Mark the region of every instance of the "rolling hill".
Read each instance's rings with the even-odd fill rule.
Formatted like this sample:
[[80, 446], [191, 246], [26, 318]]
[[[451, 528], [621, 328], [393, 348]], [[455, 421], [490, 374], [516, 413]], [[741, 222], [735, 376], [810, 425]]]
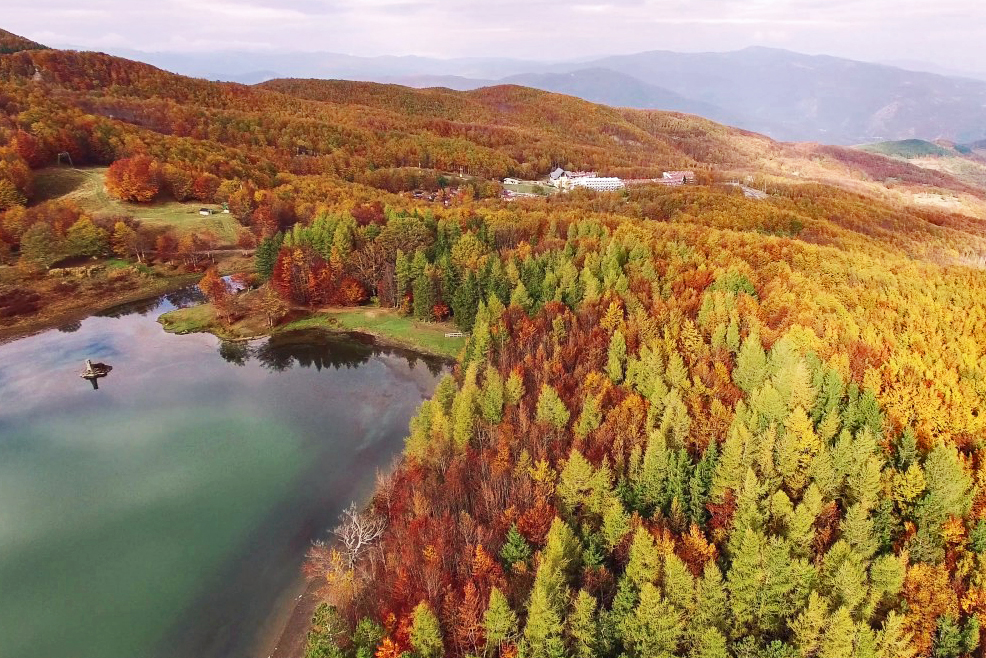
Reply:
[[331, 78], [398, 83], [417, 87], [444, 86], [462, 90], [510, 82], [570, 94], [607, 105], [696, 113], [716, 121], [767, 134], [775, 139], [848, 145], [900, 139], [950, 140], [961, 144], [986, 138], [982, 108], [986, 98], [986, 81], [826, 56], [811, 56], [778, 49], [750, 48], [731, 52], [687, 53], [656, 51], [573, 62], [541, 62], [496, 58], [437, 59], [420, 57], [359, 57], [329, 53], [274, 54], [238, 53], [188, 54], [121, 52], [125, 56], [196, 76], [252, 83], [276, 77]]
[[[819, 181], [910, 203], [919, 195], [945, 193], [952, 207], [981, 216], [982, 187], [948, 173], [842, 147], [778, 143], [765, 136], [684, 114], [608, 107], [568, 96], [515, 85], [499, 85], [462, 92], [439, 88], [419, 89], [365, 82], [283, 79], [250, 86], [184, 77], [148, 65], [103, 54], [33, 49], [0, 57], [0, 85], [10, 85], [12, 104], [5, 122], [7, 132], [20, 130], [11, 117], [33, 108], [37, 115], [33, 131], [51, 140], [28, 155], [39, 164], [51, 164], [57, 151], [69, 151], [76, 162], [105, 165], [127, 153], [127, 139], [140, 139], [152, 155], [208, 171], [222, 179], [248, 179], [266, 187], [280, 170], [305, 175], [327, 174], [398, 190], [422, 170], [452, 172], [485, 179], [542, 177], [556, 166], [591, 169], [628, 178], [654, 177], [669, 169], [691, 168], [726, 177], [760, 176]], [[45, 92], [27, 101], [20, 90], [32, 88]], [[30, 195], [22, 175], [15, 186]], [[645, 86], [641, 93], [659, 93]]]
[[986, 188], [986, 153], [976, 148], [976, 144], [962, 145], [947, 142], [933, 143], [920, 140], [906, 140], [897, 142], [885, 142], [857, 147], [862, 150], [887, 156], [927, 170], [942, 172], [966, 184], [981, 188]]

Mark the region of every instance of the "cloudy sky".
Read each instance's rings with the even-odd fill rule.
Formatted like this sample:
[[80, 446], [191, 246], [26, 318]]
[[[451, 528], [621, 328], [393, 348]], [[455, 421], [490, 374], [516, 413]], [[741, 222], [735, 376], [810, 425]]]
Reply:
[[730, 50], [752, 45], [776, 46], [810, 53], [827, 53], [872, 61], [920, 60], [959, 70], [986, 71], [986, 7], [981, 0], [610, 0], [235, 0], [0, 0], [2, 27], [55, 47], [71, 46], [105, 50], [184, 51], [243, 50], [342, 52], [357, 55], [412, 54], [443, 57], [498, 56], [554, 60], [662, 49], [686, 51]]

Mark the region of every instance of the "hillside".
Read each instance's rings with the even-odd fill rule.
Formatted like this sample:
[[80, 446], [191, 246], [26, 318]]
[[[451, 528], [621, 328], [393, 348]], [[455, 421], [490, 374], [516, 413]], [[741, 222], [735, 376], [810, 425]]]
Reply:
[[[442, 346], [447, 322], [464, 334], [455, 364], [410, 424], [402, 460], [379, 480], [365, 508], [353, 508], [329, 541], [313, 546], [304, 569], [317, 602], [309, 633], [276, 644], [303, 647], [307, 658], [555, 658], [797, 658], [961, 658], [977, 655], [986, 603], [986, 188], [919, 164], [939, 157], [902, 158], [919, 147], [881, 147], [899, 157], [816, 143], [789, 144], [689, 115], [601, 106], [563, 95], [508, 84], [463, 92], [355, 82], [289, 79], [248, 86], [186, 78], [143, 64], [90, 52], [24, 51], [0, 58], [0, 327], [46, 311], [53, 295], [65, 300], [168, 274], [198, 272], [208, 304], [197, 308], [186, 329], [368, 327], [351, 307], [381, 306], [377, 325], [421, 323]], [[683, 186], [639, 185], [614, 194], [579, 191], [530, 199], [504, 200], [497, 177], [542, 177], [557, 165], [628, 176], [654, 176], [670, 168], [695, 168], [699, 182]], [[212, 262], [217, 221], [254, 257], [245, 292], [234, 294]], [[65, 260], [112, 256], [114, 271], [76, 281], [51, 267]], [[222, 203], [230, 213], [217, 220], [186, 211]], [[73, 168], [56, 165], [61, 152], [72, 156]]]
[[939, 157], [949, 155], [951, 151], [937, 144], [923, 140], [913, 139], [909, 140], [882, 142], [860, 146], [860, 149], [873, 153], [905, 159], [911, 159], [925, 157]]
[[986, 188], [986, 153], [977, 150], [974, 145], [960, 145], [948, 142], [932, 143], [919, 140], [907, 140], [900, 142], [886, 142], [858, 147], [868, 152], [876, 153], [907, 162], [928, 171], [936, 171], [945, 174], [970, 186], [981, 189]]
[[[79, 112], [103, 117], [114, 133], [152, 130], [158, 150], [184, 137], [198, 140], [195, 147], [214, 152], [219, 148], [256, 147], [250, 153], [224, 154], [234, 170], [259, 159], [275, 160], [277, 168], [309, 172], [365, 171], [370, 163], [375, 167], [422, 167], [497, 178], [510, 175], [533, 177], [546, 174], [554, 165], [589, 167], [621, 175], [659, 175], [664, 168], [698, 167], [747, 162], [751, 157], [729, 139], [732, 132], [704, 120], [657, 113], [627, 113], [570, 98], [518, 87], [498, 87], [462, 94], [439, 90], [416, 90], [370, 83], [275, 81], [255, 87], [214, 83], [174, 75], [146, 65], [97, 54], [39, 51], [13, 54], [0, 61], [0, 78], [10, 81], [33, 79], [38, 69], [42, 87], [61, 90], [57, 98], [47, 99], [46, 120], [57, 124], [56, 115]], [[86, 145], [80, 157], [105, 165], [112, 140], [100, 146]]]
[[46, 49], [47, 47], [2, 29], [0, 29], [0, 54], [8, 54], [26, 50], [37, 50]]
[[986, 138], [981, 116], [986, 81], [940, 72], [924, 72], [920, 66], [892, 66], [765, 48], [751, 48], [732, 52], [688, 53], [656, 51], [573, 62], [537, 62], [494, 58], [434, 59], [415, 57], [358, 57], [328, 53], [295, 54], [234, 52], [187, 54], [121, 52], [126, 56], [198, 76], [251, 82], [260, 77], [342, 78], [421, 86], [446, 86], [462, 90], [512, 82], [570, 94], [607, 105], [697, 113], [712, 120], [767, 134], [775, 139], [847, 145], [914, 138], [929, 140], [945, 139], [961, 143]]
[[707, 118], [716, 117], [721, 122], [736, 125], [736, 120], [727, 120], [729, 113], [725, 110], [704, 102], [692, 100], [669, 90], [650, 84], [644, 83], [630, 76], [621, 74], [605, 69], [585, 69], [562, 74], [550, 73], [535, 74], [521, 74], [504, 78], [503, 83], [515, 84], [575, 96], [596, 103], [619, 107], [669, 110], [702, 116]]

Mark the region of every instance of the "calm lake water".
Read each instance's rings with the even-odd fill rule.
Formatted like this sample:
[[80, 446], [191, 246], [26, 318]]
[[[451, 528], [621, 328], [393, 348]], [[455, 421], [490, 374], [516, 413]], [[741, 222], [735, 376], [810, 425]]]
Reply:
[[[243, 345], [224, 345], [209, 335], [167, 335], [154, 320], [162, 313], [193, 300], [193, 293], [179, 293], [0, 346], [0, 658], [245, 658], [253, 654], [261, 627], [296, 584], [303, 555], [313, 540], [325, 536], [346, 505], [371, 493], [377, 470], [390, 468], [401, 449], [410, 416], [436, 385], [444, 363], [341, 336], [301, 335]], [[114, 367], [96, 391], [78, 375], [87, 357]]]

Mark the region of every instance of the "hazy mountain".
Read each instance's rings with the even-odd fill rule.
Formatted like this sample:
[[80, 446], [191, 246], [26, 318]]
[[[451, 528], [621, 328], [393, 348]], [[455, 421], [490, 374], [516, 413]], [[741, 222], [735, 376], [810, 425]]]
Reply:
[[468, 91], [494, 85], [511, 84], [579, 97], [584, 100], [613, 106], [640, 109], [660, 109], [695, 114], [726, 123], [738, 121], [738, 117], [726, 110], [707, 103], [690, 99], [670, 91], [611, 70], [595, 68], [562, 73], [527, 73], [504, 77], [499, 80], [479, 79], [454, 76], [421, 75], [415, 76], [397, 76], [379, 81], [418, 88], [441, 87], [462, 91]]
[[389, 84], [397, 84], [409, 87], [421, 89], [441, 87], [459, 91], [469, 91], [499, 84], [498, 80], [472, 78], [450, 75], [423, 75], [399, 76], [381, 78], [378, 82]]
[[602, 58], [587, 62], [547, 63], [503, 58], [440, 59], [411, 56], [360, 57], [333, 53], [259, 53], [255, 52], [165, 53], [118, 51], [114, 53], [187, 75], [252, 84], [279, 77], [363, 80], [401, 84], [420, 88], [440, 86], [463, 91], [505, 82], [573, 95], [602, 104], [647, 109], [664, 109], [692, 113], [788, 141], [813, 141], [845, 145], [917, 138], [965, 143], [986, 138], [986, 82], [825, 56], [810, 56], [777, 49], [750, 48], [740, 51], [716, 53], [681, 53], [658, 51]]
[[712, 104], [686, 97], [667, 89], [644, 82], [634, 77], [603, 68], [590, 68], [564, 73], [532, 73], [515, 75], [502, 79], [500, 83], [515, 84], [579, 97], [585, 100], [620, 107], [670, 110], [700, 115], [722, 122], [735, 121], [739, 118], [729, 111]]
[[[763, 132], [775, 138], [787, 140], [815, 140], [828, 143], [849, 144], [911, 138], [971, 141], [986, 137], [986, 82], [948, 77], [827, 56], [812, 56], [768, 48], [750, 48], [740, 51], [721, 53], [679, 53], [660, 51], [604, 58], [593, 62], [593, 66], [611, 69], [672, 91], [686, 97], [726, 108], [743, 118], [740, 127]], [[564, 64], [555, 70], [566, 70]]]
[[919, 60], [897, 60], [882, 62], [880, 63], [890, 66], [915, 71], [932, 73], [952, 77], [963, 77], [986, 81], [986, 71], [976, 71], [943, 66], [936, 64]]
[[108, 54], [144, 62], [179, 74], [216, 80], [251, 83], [259, 71], [270, 78], [287, 77], [360, 80], [382, 82], [398, 78], [420, 76], [456, 76], [473, 79], [495, 80], [510, 75], [543, 68], [546, 63], [504, 58], [473, 58], [443, 59], [413, 56], [394, 56], [364, 57], [324, 52], [311, 52], [275, 53], [240, 51], [222, 51], [201, 53], [147, 52], [120, 49], [107, 49]]

